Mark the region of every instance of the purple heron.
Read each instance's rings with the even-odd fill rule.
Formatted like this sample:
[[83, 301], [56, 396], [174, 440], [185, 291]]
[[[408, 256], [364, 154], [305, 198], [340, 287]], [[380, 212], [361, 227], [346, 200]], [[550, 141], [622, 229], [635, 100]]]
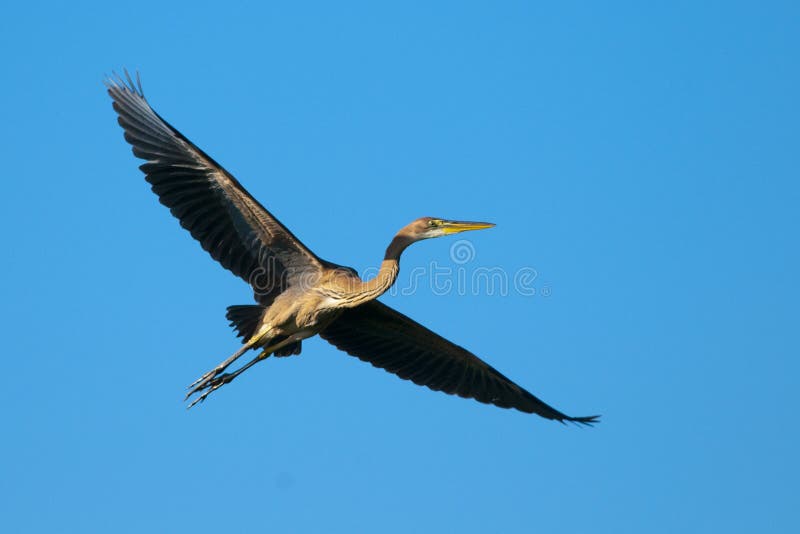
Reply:
[[[225, 268], [254, 287], [256, 304], [229, 306], [226, 317], [245, 343], [231, 356], [190, 385], [186, 398], [196, 395], [189, 407], [206, 399], [208, 395], [267, 357], [300, 354], [303, 340], [316, 334], [348, 354], [430, 389], [538, 415], [548, 419], [586, 424], [597, 422], [597, 416], [570, 417], [548, 405], [469, 352], [375, 299], [393, 286], [398, 274], [400, 256], [408, 246], [420, 240], [493, 227], [491, 223], [454, 221], [429, 217], [417, 219], [400, 230], [390, 242], [376, 277], [363, 282], [354, 270], [320, 259], [251, 196], [231, 174], [159, 116], [145, 99], [138, 76], [135, 84], [126, 71], [126, 79], [116, 76], [105, 81], [126, 140], [132, 145], [133, 155], [146, 161], [140, 166], [154, 193], [209, 254]], [[225, 372], [232, 363], [251, 349], [258, 355], [233, 372]]]

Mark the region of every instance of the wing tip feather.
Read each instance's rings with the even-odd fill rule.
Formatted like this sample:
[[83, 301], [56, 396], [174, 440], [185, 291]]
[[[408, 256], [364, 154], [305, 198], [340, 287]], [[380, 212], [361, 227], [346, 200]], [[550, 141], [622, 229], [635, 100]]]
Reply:
[[593, 426], [600, 423], [600, 415], [595, 415], [591, 416], [571, 417], [566, 417], [558, 420], [562, 423], [569, 422], [579, 425], [592, 427]]
[[104, 75], [103, 82], [112, 96], [116, 92], [123, 92], [132, 93], [144, 99], [140, 73], [138, 69], [134, 71], [135, 75], [135, 80], [131, 75], [127, 68], [123, 68], [123, 75], [118, 74], [114, 69], [110, 75]]

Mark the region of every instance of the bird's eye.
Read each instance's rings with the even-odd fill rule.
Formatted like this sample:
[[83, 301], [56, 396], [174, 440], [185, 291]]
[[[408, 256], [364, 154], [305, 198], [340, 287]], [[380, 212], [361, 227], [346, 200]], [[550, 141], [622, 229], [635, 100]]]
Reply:
[[431, 227], [436, 227], [440, 225], [442, 221], [437, 219], [431, 219], [430, 221], [429, 219], [428, 226]]

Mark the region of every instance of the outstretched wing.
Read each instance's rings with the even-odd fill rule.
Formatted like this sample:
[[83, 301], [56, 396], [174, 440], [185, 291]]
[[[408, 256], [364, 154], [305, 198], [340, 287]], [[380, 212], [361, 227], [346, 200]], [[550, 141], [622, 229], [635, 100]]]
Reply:
[[140, 168], [160, 200], [211, 256], [226, 268], [253, 286], [258, 300], [266, 304], [284, 289], [293, 276], [311, 270], [319, 271], [324, 263], [305, 246], [242, 187], [240, 183], [222, 167], [159, 116], [150, 106], [144, 97], [138, 77], [136, 85], [126, 71], [127, 82], [118, 76], [105, 81], [126, 140], [131, 144], [134, 155], [147, 161]]
[[405, 379], [434, 390], [452, 394], [505, 408], [514, 408], [526, 413], [534, 413], [548, 419], [589, 424], [597, 422], [598, 416], [582, 417], [570, 417], [549, 406], [516, 384], [470, 352], [456, 345], [395, 310], [377, 301], [372, 301], [357, 307], [347, 309], [319, 335], [341, 350]]

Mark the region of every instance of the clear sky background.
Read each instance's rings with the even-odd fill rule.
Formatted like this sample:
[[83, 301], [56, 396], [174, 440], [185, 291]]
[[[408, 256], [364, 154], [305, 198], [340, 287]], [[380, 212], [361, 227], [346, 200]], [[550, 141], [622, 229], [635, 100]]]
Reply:
[[[2, 347], [0, 506], [3, 532], [460, 532], [635, 533], [800, 531], [798, 399], [800, 227], [798, 159], [800, 12], [796, 2], [361, 2], [225, 3], [137, 2], [13, 3], [0, 17], [0, 145], [3, 151]], [[364, 270], [377, 265], [393, 232], [419, 215], [494, 221], [496, 229], [467, 235], [474, 256], [461, 265], [450, 254], [456, 237], [420, 243], [403, 256], [402, 285], [414, 268], [449, 267], [471, 277], [477, 268], [534, 269], [533, 292], [437, 291], [426, 274], [411, 293], [382, 299], [480, 356], [543, 399], [571, 415], [603, 414], [601, 425], [579, 428], [432, 392], [346, 356], [319, 339], [307, 341], [301, 357], [264, 362], [190, 412], [182, 401], [185, 386], [239, 347], [224, 318], [226, 305], [250, 303], [250, 290], [209, 258], [150, 193], [118, 125], [102, 83], [103, 75], [124, 67], [140, 70], [146, 94], [156, 110], [220, 162], [321, 257]]]

